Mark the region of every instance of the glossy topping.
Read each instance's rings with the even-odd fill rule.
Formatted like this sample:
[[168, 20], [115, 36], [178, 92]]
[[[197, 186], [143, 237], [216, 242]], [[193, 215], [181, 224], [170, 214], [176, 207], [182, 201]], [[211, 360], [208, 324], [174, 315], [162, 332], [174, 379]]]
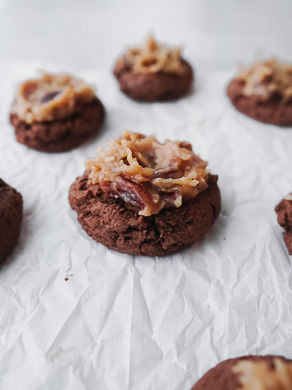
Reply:
[[279, 358], [274, 358], [273, 363], [273, 368], [268, 362], [262, 361], [253, 361], [243, 360], [237, 363], [233, 368], [233, 372], [237, 374], [241, 386], [235, 390], [292, 390], [292, 363], [289, 363]]
[[11, 112], [15, 114], [22, 120], [28, 123], [39, 121], [39, 122], [59, 120], [63, 119], [74, 113], [77, 105], [90, 102], [94, 99], [95, 95], [94, 89], [86, 84], [84, 81], [71, 75], [63, 73], [52, 74], [41, 72], [40, 78], [26, 81], [20, 84], [16, 91], [15, 97]]
[[137, 133], [125, 132], [119, 139], [110, 141], [104, 149], [99, 149], [96, 157], [86, 162], [89, 173], [89, 182], [93, 184], [99, 183], [103, 190], [113, 196], [119, 198], [139, 209], [139, 214], [145, 216], [156, 214], [165, 207], [180, 207], [183, 201], [192, 199], [209, 186], [206, 181], [208, 174], [206, 168], [207, 164], [193, 153], [191, 144], [184, 142], [174, 142], [168, 140], [161, 144], [154, 136], [146, 136]]
[[267, 100], [275, 96], [279, 96], [284, 103], [292, 99], [292, 66], [281, 63], [273, 57], [272, 59], [254, 64], [250, 69], [244, 69], [239, 72], [238, 79], [244, 82], [244, 86], [243, 93], [247, 96], [256, 95], [260, 96], [263, 100]]
[[119, 65], [124, 65], [130, 68], [133, 73], [157, 73], [159, 72], [177, 74], [185, 74], [188, 69], [181, 56], [181, 48], [171, 48], [165, 45], [159, 44], [150, 36], [145, 42], [143, 46], [130, 48], [122, 58], [118, 59]]

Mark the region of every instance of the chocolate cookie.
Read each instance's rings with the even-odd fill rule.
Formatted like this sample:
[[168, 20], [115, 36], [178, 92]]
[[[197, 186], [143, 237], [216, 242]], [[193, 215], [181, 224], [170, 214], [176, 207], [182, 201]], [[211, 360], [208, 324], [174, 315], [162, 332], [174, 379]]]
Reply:
[[102, 190], [99, 184], [89, 184], [87, 172], [71, 186], [69, 197], [70, 206], [78, 213], [78, 221], [86, 232], [95, 240], [110, 248], [120, 252], [136, 255], [159, 256], [169, 255], [180, 250], [203, 237], [213, 225], [220, 211], [221, 206], [220, 197], [216, 176], [209, 176], [208, 181], [209, 186], [195, 198], [186, 202], [180, 208], [167, 208], [162, 210], [157, 214], [146, 217], [138, 214], [137, 209], [118, 198], [111, 197]]
[[230, 83], [227, 88], [227, 94], [235, 107], [241, 112], [253, 118], [262, 122], [283, 126], [292, 126], [292, 67], [280, 63], [274, 59], [268, 61], [257, 63], [247, 71], [241, 73], [234, 79]]
[[227, 93], [231, 101], [236, 108], [242, 113], [247, 115], [252, 118], [262, 122], [282, 126], [288, 126], [292, 125], [292, 101], [286, 104], [282, 104], [280, 99], [276, 96], [272, 98], [266, 102], [261, 101], [257, 96], [244, 96], [243, 91], [243, 85], [241, 81], [234, 79], [230, 83], [227, 89]]
[[286, 230], [283, 235], [286, 246], [288, 250], [289, 255], [292, 255], [292, 194], [290, 194], [280, 201], [280, 202], [275, 208], [278, 218], [278, 223]]
[[112, 249], [130, 254], [141, 255], [161, 256], [173, 253], [201, 238], [212, 226], [220, 211], [220, 194], [217, 184], [217, 176], [211, 175], [206, 168], [207, 163], [194, 153], [190, 144], [186, 142], [176, 142], [168, 140], [163, 143], [159, 142], [155, 136], [146, 136], [137, 133], [125, 132], [118, 140], [110, 140], [104, 149], [100, 149], [96, 157], [87, 161], [87, 171], [71, 187], [69, 198], [70, 205], [77, 212], [79, 221], [85, 231], [97, 241]]
[[17, 242], [20, 231], [22, 219], [23, 206], [23, 202], [21, 194], [0, 179], [0, 262], [2, 262], [12, 250]]
[[65, 119], [51, 122], [36, 122], [29, 124], [22, 120], [15, 114], [11, 113], [10, 116], [10, 121], [14, 128], [17, 141], [29, 147], [40, 151], [49, 152], [61, 152], [70, 150], [80, 145], [90, 137], [98, 132], [99, 129], [104, 117], [104, 109], [102, 104], [97, 98], [95, 100], [85, 105], [78, 107], [75, 113]]
[[292, 361], [279, 356], [245, 356], [240, 358], [230, 359], [222, 362], [210, 370], [193, 386], [192, 390], [246, 390], [255, 388], [279, 390], [291, 390], [292, 386]]
[[159, 45], [150, 37], [146, 43], [145, 47], [130, 49], [125, 55], [118, 59], [114, 69], [114, 74], [119, 82], [121, 91], [133, 99], [148, 102], [170, 100], [176, 99], [185, 95], [189, 92], [193, 79], [193, 70], [187, 61], [181, 57], [180, 49], [170, 49], [165, 46]]
[[60, 152], [69, 150], [78, 146], [90, 137], [98, 132], [103, 121], [104, 117], [104, 108], [100, 100], [96, 97], [92, 88], [87, 86], [83, 81], [69, 75], [59, 74], [53, 75], [44, 73], [40, 79], [31, 80], [21, 84], [17, 91], [14, 104], [13, 104], [10, 116], [10, 121], [14, 128], [17, 141], [31, 148], [42, 151], [49, 152]]

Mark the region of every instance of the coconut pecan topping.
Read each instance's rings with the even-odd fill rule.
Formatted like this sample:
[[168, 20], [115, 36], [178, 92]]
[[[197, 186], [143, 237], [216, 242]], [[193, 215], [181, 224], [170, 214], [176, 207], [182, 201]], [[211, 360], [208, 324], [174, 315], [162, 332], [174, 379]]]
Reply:
[[233, 367], [233, 372], [237, 374], [241, 386], [236, 390], [292, 390], [292, 363], [286, 362], [279, 358], [274, 358], [272, 366], [264, 361], [254, 361], [242, 360]]
[[63, 119], [73, 114], [78, 104], [83, 103], [87, 103], [93, 100], [95, 96], [94, 89], [86, 84], [84, 81], [71, 75], [63, 73], [53, 74], [42, 72], [40, 78], [26, 81], [20, 84], [16, 91], [14, 102], [12, 106], [11, 112], [15, 114], [21, 119], [28, 123], [39, 121], [51, 121]]
[[256, 95], [260, 96], [264, 101], [276, 96], [281, 98], [283, 103], [292, 100], [292, 66], [279, 62], [276, 58], [272, 58], [266, 61], [256, 63], [249, 69], [243, 69], [239, 72], [238, 79], [244, 83], [243, 93], [247, 96]]
[[192, 199], [208, 187], [207, 180], [208, 172], [206, 168], [207, 164], [193, 153], [191, 145], [185, 142], [174, 142], [168, 140], [161, 144], [154, 136], [146, 136], [137, 133], [125, 132], [119, 139], [110, 141], [104, 149], [99, 149], [96, 157], [86, 162], [89, 173], [89, 182], [93, 184], [99, 183], [102, 189], [112, 196], [117, 197], [139, 209], [139, 214], [145, 216], [156, 214], [165, 207], [180, 207], [184, 200]]
[[123, 57], [119, 58], [119, 64], [122, 65], [124, 64], [131, 69], [132, 73], [157, 73], [159, 72], [177, 74], [182, 74], [186, 73], [187, 69], [186, 65], [182, 59], [181, 54], [181, 48], [171, 48], [165, 45], [159, 44], [150, 35], [143, 46], [130, 48]]

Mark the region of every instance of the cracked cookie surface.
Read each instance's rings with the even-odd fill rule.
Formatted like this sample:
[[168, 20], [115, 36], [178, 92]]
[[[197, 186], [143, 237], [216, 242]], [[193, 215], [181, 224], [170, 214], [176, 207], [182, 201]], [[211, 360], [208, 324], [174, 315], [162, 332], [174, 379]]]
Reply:
[[83, 176], [76, 179], [70, 188], [69, 201], [72, 208], [77, 212], [79, 222], [88, 235], [98, 242], [110, 248], [120, 252], [136, 255], [157, 256], [169, 255], [180, 250], [203, 237], [211, 227], [219, 214], [221, 206], [220, 193], [217, 184], [217, 176], [209, 175], [208, 181], [209, 187], [193, 199], [184, 203], [178, 208], [163, 209], [160, 213], [146, 217], [138, 214], [137, 209], [119, 199], [110, 197], [102, 191], [99, 184], [88, 184], [88, 171]]

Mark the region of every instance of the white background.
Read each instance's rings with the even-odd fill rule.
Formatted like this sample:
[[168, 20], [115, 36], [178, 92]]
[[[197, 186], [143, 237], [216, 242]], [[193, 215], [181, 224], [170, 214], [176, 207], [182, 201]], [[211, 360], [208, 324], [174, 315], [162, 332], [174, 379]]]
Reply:
[[238, 61], [249, 62], [258, 57], [276, 55], [288, 60], [292, 60], [292, 51], [291, 0], [179, 0], [125, 0], [121, 1], [107, 0], [49, 0], [0, 0], [0, 61], [12, 61], [37, 59], [49, 63], [53, 61], [61, 68], [83, 69], [88, 67], [108, 69], [112, 66], [113, 60], [124, 45], [140, 41], [150, 31], [156, 32], [157, 37], [170, 43], [185, 44], [187, 56], [206, 66], [219, 68], [232, 66]]
[[[0, 0], [0, 177], [22, 192], [24, 199], [24, 220], [19, 245], [0, 271], [0, 390], [154, 389], [187, 390], [209, 368], [223, 359], [249, 353], [283, 354], [292, 359], [292, 294], [291, 265], [273, 209], [281, 197], [292, 189], [291, 153], [292, 131], [258, 123], [236, 112], [225, 97], [225, 86], [234, 73], [238, 62], [248, 63], [255, 59], [273, 55], [292, 61], [291, 1], [216, 0], [146, 1], [32, 1]], [[82, 231], [68, 205], [67, 198], [69, 185], [84, 170], [84, 159], [94, 155], [97, 148], [126, 128], [173, 139], [186, 139], [193, 143], [196, 152], [209, 162], [212, 172], [219, 174], [223, 205], [222, 214], [206, 239], [178, 255], [165, 258], [142, 258], [124, 255], [107, 250], [87, 237]], [[107, 109], [107, 119], [101, 135], [75, 151], [58, 155], [49, 155], [30, 150], [17, 143], [7, 120], [13, 90], [18, 81], [32, 75], [38, 67], [54, 70], [70, 70], [96, 84], [98, 92]], [[196, 93], [175, 103], [141, 104], [129, 100], [120, 93], [111, 72], [114, 59], [126, 44], [140, 42], [149, 31], [154, 31], [160, 40], [176, 44], [184, 44], [184, 53], [196, 70]]]

